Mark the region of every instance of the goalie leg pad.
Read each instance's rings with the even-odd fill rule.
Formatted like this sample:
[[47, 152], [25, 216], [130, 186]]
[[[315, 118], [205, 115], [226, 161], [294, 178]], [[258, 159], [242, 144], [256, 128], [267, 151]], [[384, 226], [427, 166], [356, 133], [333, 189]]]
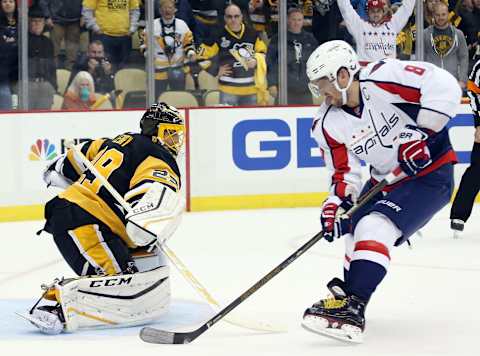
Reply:
[[[71, 332], [83, 328], [111, 328], [147, 324], [159, 318], [167, 312], [171, 295], [170, 291], [169, 270], [168, 266], [163, 266], [146, 272], [109, 276], [78, 278], [60, 281], [54, 285], [55, 295], [60, 306], [62, 314], [60, 319], [64, 319], [64, 331]], [[32, 315], [43, 308], [39, 307], [33, 311]]]

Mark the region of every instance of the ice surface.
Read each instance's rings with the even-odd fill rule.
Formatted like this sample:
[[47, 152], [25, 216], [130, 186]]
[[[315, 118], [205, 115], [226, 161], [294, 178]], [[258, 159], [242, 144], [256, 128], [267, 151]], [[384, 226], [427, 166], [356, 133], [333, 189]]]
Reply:
[[[331, 244], [321, 241], [246, 301], [234, 311], [236, 317], [257, 318], [288, 327], [288, 332], [280, 334], [254, 332], [219, 322], [189, 345], [152, 345], [144, 343], [138, 337], [139, 327], [110, 330], [97, 330], [51, 336], [41, 335], [28, 323], [13, 313], [27, 310], [40, 295], [40, 284], [50, 282], [56, 277], [74, 275], [62, 260], [48, 233], [38, 237], [34, 233], [43, 226], [41, 221], [0, 224], [0, 232], [3, 243], [0, 253], [0, 350], [1, 355], [86, 355], [145, 356], [149, 355], [228, 356], [270, 355], [283, 356], [304, 355], [347, 356], [378, 355], [479, 355], [476, 339], [480, 333], [480, 311], [478, 298], [480, 294], [480, 210], [477, 206], [460, 240], [451, 239], [447, 207], [422, 230], [423, 237], [414, 236], [412, 250], [403, 245], [392, 252], [392, 262], [388, 275], [373, 297], [367, 311], [367, 326], [363, 345], [348, 345], [310, 333], [300, 327], [301, 316], [305, 308], [327, 293], [325, 285], [333, 276], [342, 276], [343, 241]], [[275, 209], [268, 210], [192, 213], [187, 214], [178, 232], [170, 242], [170, 246], [213, 296], [224, 304], [228, 303], [263, 276], [318, 231], [318, 209]], [[175, 270], [172, 276], [172, 307], [165, 319], [153, 326], [183, 330], [196, 327], [214, 313]]]

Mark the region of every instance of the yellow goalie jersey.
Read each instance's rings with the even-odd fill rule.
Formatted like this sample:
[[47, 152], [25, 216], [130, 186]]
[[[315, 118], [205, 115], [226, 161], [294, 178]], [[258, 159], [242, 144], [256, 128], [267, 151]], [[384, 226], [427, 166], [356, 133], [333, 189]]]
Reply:
[[[100, 139], [84, 142], [80, 150], [92, 162], [96, 168], [129, 203], [139, 200], [148, 189], [153, 182], [158, 182], [169, 187], [177, 192], [180, 188], [180, 172], [174, 157], [162, 145], [153, 142], [151, 137], [139, 134], [125, 133], [111, 139]], [[107, 225], [112, 232], [120, 237], [130, 249], [137, 247], [126, 234], [124, 211], [96, 177], [82, 166], [81, 161], [76, 158], [73, 151], [69, 150], [63, 164], [62, 175], [75, 182], [58, 196], [63, 199], [76, 204], [95, 218]], [[78, 222], [78, 226], [90, 222]]]

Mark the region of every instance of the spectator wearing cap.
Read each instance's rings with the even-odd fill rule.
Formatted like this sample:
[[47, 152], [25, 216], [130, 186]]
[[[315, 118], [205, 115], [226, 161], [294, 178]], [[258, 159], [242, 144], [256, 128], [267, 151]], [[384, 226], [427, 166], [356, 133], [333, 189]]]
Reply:
[[396, 38], [398, 34], [406, 24], [413, 11], [415, 4], [415, 0], [404, 0], [402, 5], [398, 9], [392, 17], [386, 10], [386, 5], [385, 0], [367, 0], [368, 21], [363, 20], [354, 9], [348, 0], [337, 0], [340, 11], [345, 21], [346, 27], [355, 40], [357, 53], [362, 64], [386, 58], [396, 58]]
[[[352, 0], [350, 1], [352, 5], [361, 18], [367, 21], [369, 20], [368, 16], [367, 5], [368, 0]], [[400, 5], [401, 1], [402, 0], [391, 0], [390, 3], [392, 5], [396, 4]], [[388, 8], [388, 0], [386, 0], [387, 6]]]
[[53, 44], [51, 40], [43, 35], [45, 24], [45, 14], [38, 8], [32, 7], [29, 12], [28, 60], [29, 68], [29, 109], [40, 109], [45, 110], [50, 109], [53, 103], [53, 96], [57, 89], [56, 68], [55, 64]]
[[448, 71], [458, 80], [461, 87], [465, 90], [468, 77], [468, 50], [465, 38], [462, 31], [454, 27], [449, 21], [449, 11], [448, 6], [444, 3], [439, 1], [434, 5], [433, 12], [434, 24], [424, 30], [424, 61], [432, 63]]
[[[304, 105], [313, 104], [310, 92], [305, 84], [309, 81], [306, 75], [306, 62], [310, 55], [317, 46], [317, 42], [314, 36], [309, 32], [303, 30], [303, 24], [304, 16], [302, 10], [296, 7], [293, 7], [288, 10], [287, 25], [288, 29], [287, 36], [287, 80], [288, 104]], [[278, 58], [279, 54], [278, 47], [278, 35], [274, 35], [271, 39], [267, 54], [267, 63], [268, 71], [267, 75], [269, 90], [270, 94], [276, 99], [278, 95]]]

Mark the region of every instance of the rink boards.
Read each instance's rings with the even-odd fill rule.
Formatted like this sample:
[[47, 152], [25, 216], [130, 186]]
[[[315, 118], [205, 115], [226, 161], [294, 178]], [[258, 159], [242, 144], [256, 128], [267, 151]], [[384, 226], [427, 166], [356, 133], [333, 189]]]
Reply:
[[[188, 209], [192, 211], [276, 207], [318, 206], [326, 195], [329, 177], [315, 142], [310, 135], [311, 122], [317, 107], [222, 108], [200, 108], [183, 110], [186, 118], [188, 139], [185, 153], [179, 161], [184, 174], [183, 183]], [[89, 138], [108, 137], [127, 131], [137, 131], [142, 111], [99, 111], [82, 113], [68, 112], [0, 114], [0, 128], [3, 138], [0, 143], [2, 170], [0, 177], [0, 221], [37, 219], [42, 217], [44, 203], [58, 191], [51, 189], [47, 190], [41, 176], [47, 162], [65, 151], [64, 142], [69, 139], [81, 141]], [[469, 105], [460, 105], [458, 114], [450, 123], [450, 136], [460, 162], [455, 171], [457, 183], [467, 165], [473, 140], [473, 117]]]

